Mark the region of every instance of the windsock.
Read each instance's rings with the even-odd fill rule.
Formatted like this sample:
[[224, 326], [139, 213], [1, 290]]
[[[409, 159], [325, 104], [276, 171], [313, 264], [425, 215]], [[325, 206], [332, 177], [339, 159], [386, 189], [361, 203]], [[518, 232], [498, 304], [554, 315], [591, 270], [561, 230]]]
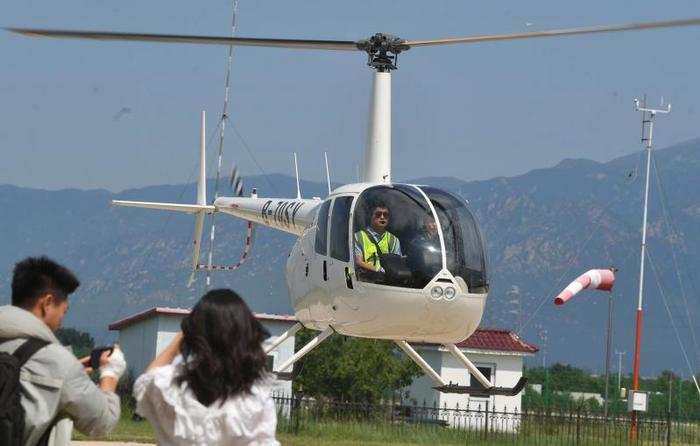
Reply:
[[615, 277], [613, 271], [609, 269], [592, 269], [583, 274], [571, 283], [555, 298], [554, 303], [557, 305], [562, 305], [583, 289], [590, 288], [601, 290], [611, 290], [614, 284]]

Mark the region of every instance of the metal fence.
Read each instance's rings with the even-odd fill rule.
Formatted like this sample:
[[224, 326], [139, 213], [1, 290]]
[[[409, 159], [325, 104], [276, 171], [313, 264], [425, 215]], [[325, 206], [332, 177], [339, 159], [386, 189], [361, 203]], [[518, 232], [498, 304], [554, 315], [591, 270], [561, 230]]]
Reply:
[[[487, 402], [477, 408], [452, 408], [388, 402], [371, 404], [314, 399], [297, 394], [293, 396], [274, 395], [278, 414], [278, 431], [302, 435], [316, 435], [326, 438], [351, 438], [363, 442], [401, 439], [406, 442], [430, 444], [448, 444], [477, 442], [488, 444], [549, 445], [630, 445], [630, 415], [616, 415], [605, 419], [601, 414], [574, 407], [566, 410], [548, 411], [526, 411], [491, 408]], [[656, 415], [639, 413], [637, 419], [637, 445], [700, 444], [700, 419], [673, 419], [670, 414]]]

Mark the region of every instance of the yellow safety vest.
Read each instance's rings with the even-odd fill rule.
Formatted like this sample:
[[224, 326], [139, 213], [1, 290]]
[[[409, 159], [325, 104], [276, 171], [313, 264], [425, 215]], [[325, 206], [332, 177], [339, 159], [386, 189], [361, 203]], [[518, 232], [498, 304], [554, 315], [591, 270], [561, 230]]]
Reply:
[[364, 256], [364, 261], [376, 267], [381, 265], [377, 251], [377, 244], [379, 245], [382, 254], [393, 253], [396, 246], [397, 240], [396, 236], [387, 231], [382, 236], [380, 240], [375, 244], [371, 236], [364, 230], [360, 230], [354, 234], [355, 241], [360, 247]]

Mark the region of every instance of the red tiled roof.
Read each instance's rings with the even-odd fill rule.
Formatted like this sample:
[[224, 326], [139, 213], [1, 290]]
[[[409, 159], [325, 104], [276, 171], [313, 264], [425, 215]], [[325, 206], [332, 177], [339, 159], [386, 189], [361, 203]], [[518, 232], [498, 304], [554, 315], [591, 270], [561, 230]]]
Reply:
[[[190, 313], [191, 309], [187, 308], [177, 308], [155, 307], [144, 311], [115, 322], [109, 325], [109, 330], [119, 330], [129, 326], [137, 322], [154, 316], [158, 314], [175, 315], [186, 315]], [[296, 317], [292, 315], [281, 315], [262, 313], [254, 313], [255, 317], [260, 320], [275, 320], [296, 322]]]
[[483, 328], [477, 330], [468, 338], [456, 344], [457, 347], [469, 349], [505, 351], [510, 351], [528, 353], [535, 353], [539, 351], [537, 347], [526, 342], [520, 338], [518, 334], [509, 330]]

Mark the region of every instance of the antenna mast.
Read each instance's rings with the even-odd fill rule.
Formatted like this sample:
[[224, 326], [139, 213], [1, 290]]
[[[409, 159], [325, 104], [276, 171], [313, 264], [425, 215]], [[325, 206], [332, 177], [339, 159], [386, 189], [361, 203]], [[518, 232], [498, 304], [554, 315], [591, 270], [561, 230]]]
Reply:
[[328, 161], [327, 152], [324, 152], [325, 163], [326, 171], [327, 183], [328, 189], [328, 193], [330, 196], [331, 192], [331, 183], [330, 178]]
[[294, 153], [294, 157], [295, 173], [296, 179], [297, 195], [296, 199], [301, 199], [300, 184], [299, 177], [297, 159], [297, 155], [295, 151]]
[[[648, 213], [648, 201], [650, 178], [650, 167], [653, 143], [653, 127], [656, 114], [668, 114], [671, 109], [671, 104], [668, 104], [665, 109], [655, 109], [646, 107], [646, 95], [641, 106], [639, 100], [635, 98], [635, 109], [642, 113], [642, 136], [641, 140], [642, 144], [646, 143], [647, 158], [644, 201], [643, 214], [640, 268], [639, 288], [638, 303], [636, 317], [636, 328], [633, 385], [634, 392], [638, 391], [639, 371], [639, 359], [642, 323], [642, 312], [645, 258], [646, 252], [647, 219]], [[631, 420], [631, 439], [636, 442], [637, 436], [637, 415], [633, 409]], [[635, 398], [632, 394], [630, 397]]]

